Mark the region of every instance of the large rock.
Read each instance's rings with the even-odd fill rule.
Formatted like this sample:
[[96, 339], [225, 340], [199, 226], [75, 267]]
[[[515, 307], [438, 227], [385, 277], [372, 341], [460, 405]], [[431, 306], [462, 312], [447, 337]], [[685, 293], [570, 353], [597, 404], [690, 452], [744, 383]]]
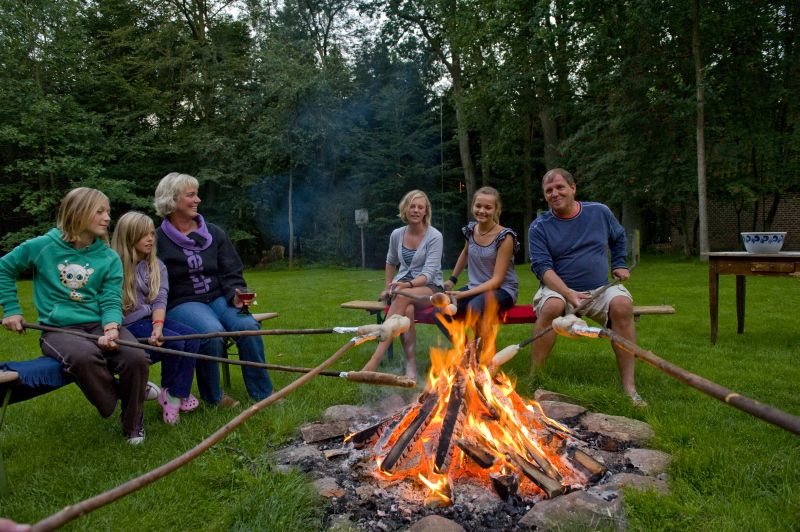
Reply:
[[323, 419], [333, 422], [336, 421], [364, 421], [368, 419], [373, 415], [372, 410], [364, 406], [348, 405], [335, 405], [326, 409], [323, 415]]
[[402, 395], [394, 393], [382, 398], [377, 406], [378, 413], [382, 416], [389, 416], [401, 410], [407, 406], [408, 402]]
[[311, 423], [300, 426], [300, 430], [303, 438], [306, 443], [313, 443], [344, 436], [350, 431], [350, 421], [336, 421], [328, 423]]
[[340, 487], [335, 479], [331, 477], [326, 477], [314, 481], [313, 486], [322, 497], [328, 498], [341, 497], [345, 495], [345, 491]]
[[273, 455], [274, 460], [279, 464], [286, 465], [310, 464], [323, 461], [323, 456], [320, 450], [313, 446], [303, 444], [295, 446], [287, 447], [276, 451]]
[[641, 449], [635, 448], [624, 451], [624, 459], [632, 466], [645, 474], [654, 476], [659, 474], [665, 472], [668, 467], [672, 457], [667, 453], [661, 451], [649, 449]]
[[630, 473], [620, 473], [611, 477], [608, 481], [607, 485], [614, 487], [626, 487], [634, 489], [638, 491], [654, 491], [660, 494], [669, 494], [669, 488], [666, 481], [658, 478]]
[[408, 530], [408, 532], [465, 532], [465, 529], [461, 526], [453, 521], [443, 517], [435, 515], [430, 515], [421, 519], [412, 525]]
[[625, 530], [626, 524], [623, 510], [619, 498], [607, 500], [585, 491], [576, 491], [568, 494], [536, 503], [532, 509], [520, 520], [519, 524], [528, 527], [534, 527], [538, 530], [592, 530], [597, 529], [606, 530], [610, 529]]
[[598, 413], [592, 413], [581, 418], [580, 423], [582, 427], [588, 431], [599, 435], [607, 450], [615, 450], [619, 448], [642, 445], [648, 442], [654, 435], [654, 431], [647, 423], [629, 418]]
[[578, 404], [580, 401], [576, 398], [555, 392], [545, 390], [541, 389], [537, 389], [534, 393], [534, 400], [538, 402], [547, 401], [553, 401], [574, 404]]
[[557, 401], [543, 400], [538, 402], [547, 416], [558, 421], [574, 418], [583, 414], [587, 411], [583, 406]]

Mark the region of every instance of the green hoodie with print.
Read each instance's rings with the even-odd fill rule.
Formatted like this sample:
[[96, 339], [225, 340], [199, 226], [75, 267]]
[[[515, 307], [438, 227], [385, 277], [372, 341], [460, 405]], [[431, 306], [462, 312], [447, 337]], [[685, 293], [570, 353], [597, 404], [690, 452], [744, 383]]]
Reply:
[[122, 324], [121, 298], [123, 275], [121, 261], [116, 253], [102, 239], [97, 239], [88, 247], [77, 249], [63, 239], [61, 231], [54, 228], [45, 234], [22, 243], [0, 259], [0, 303], [6, 316], [22, 314], [17, 294], [15, 281], [22, 272], [30, 268], [34, 270], [34, 301], [41, 323], [53, 326], [65, 326], [86, 323], [99, 322], [103, 325], [113, 322]]

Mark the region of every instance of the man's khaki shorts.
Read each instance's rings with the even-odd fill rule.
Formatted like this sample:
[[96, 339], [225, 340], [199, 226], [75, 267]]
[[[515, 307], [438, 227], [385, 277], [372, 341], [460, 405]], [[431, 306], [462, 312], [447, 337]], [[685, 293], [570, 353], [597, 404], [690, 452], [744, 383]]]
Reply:
[[[619, 283], [607, 289], [595, 299], [590, 304], [583, 314], [600, 324], [604, 327], [608, 327], [608, 311], [612, 300], [616, 297], [622, 296], [627, 298], [632, 302], [633, 298], [627, 289]], [[534, 296], [532, 305], [538, 316], [546, 300], [552, 298], [556, 298], [565, 302], [566, 308], [565, 314], [569, 314], [574, 312], [574, 307], [560, 294], [544, 286], [540, 286]], [[599, 288], [588, 292], [592, 294], [598, 290]]]

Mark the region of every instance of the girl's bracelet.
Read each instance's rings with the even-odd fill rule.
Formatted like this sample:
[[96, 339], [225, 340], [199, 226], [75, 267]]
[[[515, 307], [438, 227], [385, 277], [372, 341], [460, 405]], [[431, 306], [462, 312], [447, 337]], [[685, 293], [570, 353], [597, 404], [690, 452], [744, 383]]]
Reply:
[[163, 325], [164, 324], [164, 320], [156, 319], [158, 320], [152, 320], [152, 325], [161, 324]]
[[451, 275], [449, 278], [450, 281], [455, 285], [458, 281], [458, 277], [454, 275]]

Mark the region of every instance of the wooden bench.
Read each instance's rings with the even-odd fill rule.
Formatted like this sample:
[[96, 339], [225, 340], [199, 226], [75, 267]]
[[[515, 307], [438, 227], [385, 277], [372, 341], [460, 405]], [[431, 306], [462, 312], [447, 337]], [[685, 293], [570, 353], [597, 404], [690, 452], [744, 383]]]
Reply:
[[[514, 306], [501, 316], [501, 324], [533, 324], [536, 320], [535, 312], [530, 304]], [[389, 307], [379, 301], [354, 300], [342, 303], [340, 308], [363, 310], [372, 315], [376, 315], [379, 323], [383, 321], [383, 316]], [[669, 305], [662, 305], [658, 306], [634, 306], [634, 319], [638, 321], [642, 315], [658, 315], [675, 314], [675, 308]], [[415, 322], [423, 324], [434, 324], [432, 311], [434, 307], [427, 307], [422, 309], [418, 309], [415, 314]]]

